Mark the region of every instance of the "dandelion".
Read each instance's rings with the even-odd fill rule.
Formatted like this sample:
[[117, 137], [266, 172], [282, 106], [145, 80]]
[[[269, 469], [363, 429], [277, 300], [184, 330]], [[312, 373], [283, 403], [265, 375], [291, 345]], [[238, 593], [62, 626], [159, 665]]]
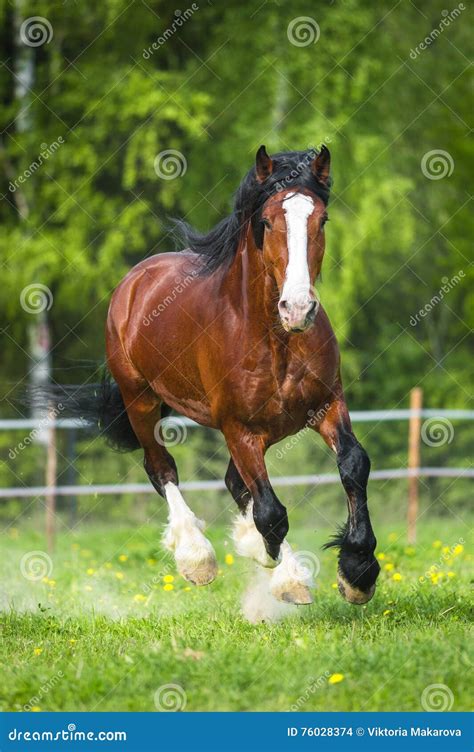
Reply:
[[86, 574], [90, 576], [94, 575], [95, 571], [93, 568], [89, 568], [86, 570]]
[[435, 540], [432, 544], [433, 547], [436, 548], [441, 548], [442, 546], [442, 541], [438, 540]]
[[120, 580], [124, 579], [124, 574], [121, 572], [116, 572], [115, 575], [116, 578]]
[[438, 583], [439, 577], [438, 575], [434, 575], [431, 577], [431, 581], [433, 585], [437, 585]]
[[338, 588], [338, 584], [336, 583], [332, 583], [332, 587], [333, 589], [337, 589]]
[[383, 616], [388, 616], [391, 612], [391, 610], [390, 609], [386, 609], [383, 613]]
[[377, 558], [381, 561], [385, 560], [386, 558], [386, 554], [382, 552], [382, 553], [377, 554]]
[[167, 584], [173, 583], [175, 578], [174, 577], [173, 575], [169, 574], [168, 574], [163, 577], [163, 582]]
[[174, 585], [170, 583], [168, 583], [164, 585], [163, 588], [164, 591], [171, 591], [174, 589]]
[[460, 554], [464, 551], [464, 547], [462, 544], [458, 544], [454, 547], [453, 552], [453, 556], [456, 556]]
[[190, 586], [186, 586], [184, 589], [184, 591], [191, 591], [192, 588]]
[[415, 548], [411, 547], [406, 547], [405, 550], [405, 554], [409, 556], [413, 556], [416, 552]]
[[124, 554], [120, 554], [122, 555], [119, 555], [118, 560], [121, 562], [126, 562], [128, 560], [128, 556]]
[[87, 585], [84, 587], [85, 591], [91, 592], [92, 591], [92, 587], [89, 585]]
[[147, 563], [151, 566], [155, 565], [157, 560], [153, 558], [148, 558], [147, 561]]
[[33, 653], [34, 651], [34, 655], [39, 656], [43, 652], [43, 648], [41, 647], [35, 647]]
[[447, 577], [450, 578], [452, 578], [456, 576], [454, 572], [452, 571], [448, 571], [447, 573]]
[[50, 587], [55, 587], [56, 583], [56, 580], [52, 579], [50, 579], [48, 583]]
[[40, 706], [32, 706], [31, 708], [31, 712], [40, 712], [41, 710]]
[[342, 682], [344, 678], [344, 675], [340, 673], [333, 673], [328, 679], [328, 683], [332, 685], [335, 684]]
[[393, 570], [394, 568], [394, 567], [393, 563], [388, 563], [384, 565], [384, 570], [388, 572]]
[[234, 563], [234, 557], [231, 553], [227, 553], [225, 556], [225, 562], [228, 566], [232, 566]]
[[397, 534], [393, 532], [388, 535], [388, 540], [391, 542], [395, 542], [397, 539]]
[[46, 584], [48, 584], [49, 580], [50, 579], [46, 576], [42, 578], [42, 582]]
[[105, 568], [109, 570], [112, 569], [113, 566], [111, 562], [106, 562], [104, 566], [105, 566]]
[[392, 575], [392, 579], [397, 582], [402, 580], [403, 578], [403, 577], [400, 573], [396, 572]]
[[133, 598], [134, 601], [138, 603], [143, 602], [146, 600], [146, 596], [145, 596], [142, 594], [136, 594]]
[[[449, 554], [450, 551], [450, 547], [446, 546], [443, 546], [442, 551], [443, 554]], [[454, 554], [454, 551], [453, 552]]]
[[75, 645], [77, 641], [75, 638], [71, 638], [69, 641], [70, 645]]

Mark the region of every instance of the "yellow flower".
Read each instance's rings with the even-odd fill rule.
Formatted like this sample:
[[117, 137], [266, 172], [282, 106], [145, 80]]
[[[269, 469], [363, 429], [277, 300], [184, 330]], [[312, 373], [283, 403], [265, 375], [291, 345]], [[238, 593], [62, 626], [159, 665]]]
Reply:
[[448, 554], [450, 552], [450, 548], [448, 546], [444, 546], [442, 549], [442, 553], [444, 554]]
[[174, 576], [170, 574], [168, 574], [163, 577], [163, 582], [169, 584], [174, 582]]
[[441, 548], [442, 546], [442, 541], [438, 540], [435, 540], [432, 545], [435, 548]]
[[155, 565], [156, 563], [156, 559], [152, 558], [148, 558], [147, 561], [147, 563], [151, 566]]
[[231, 553], [227, 553], [225, 556], [225, 563], [230, 566], [234, 564], [234, 557]]
[[394, 567], [393, 563], [388, 563], [384, 565], [384, 570], [388, 572], [394, 569]]
[[415, 554], [416, 553], [416, 549], [413, 547], [410, 546], [405, 548], [405, 554], [409, 556], [411, 556]]
[[42, 578], [42, 582], [46, 584], [48, 584], [49, 580], [50, 579], [46, 576]]
[[448, 577], [451, 578], [455, 577], [456, 576], [454, 572], [450, 571], [448, 571], [447, 574]]
[[186, 586], [184, 589], [184, 591], [191, 591], [192, 588], [190, 586]]
[[38, 706], [32, 706], [31, 708], [31, 712], [40, 712], [41, 710], [42, 709]]
[[433, 585], [437, 585], [438, 583], [438, 579], [439, 579], [437, 575], [433, 575], [431, 578], [431, 581]]
[[142, 594], [136, 594], [133, 598], [134, 601], [137, 602], [143, 602], [146, 600], [146, 596], [145, 596]]
[[171, 591], [175, 588], [174, 587], [171, 583], [168, 583], [164, 585], [163, 588], [165, 591]]
[[70, 644], [73, 645], [78, 641], [74, 638], [71, 638], [69, 641]]
[[458, 544], [454, 547], [453, 551], [453, 555], [456, 556], [460, 554], [464, 551], [464, 547], [462, 544]]
[[339, 683], [344, 680], [344, 675], [340, 673], [334, 673], [329, 677], [328, 681], [331, 685]]
[[92, 568], [88, 568], [86, 571], [87, 575], [92, 576], [95, 572], [96, 571]]
[[104, 568], [111, 570], [113, 566], [111, 562], [106, 562], [104, 566], [106, 567]]
[[124, 554], [120, 554], [122, 555], [119, 555], [118, 560], [121, 562], [126, 562], [128, 560], [128, 556]]
[[86, 585], [84, 589], [89, 592], [92, 591], [92, 587], [90, 585]]
[[56, 583], [57, 582], [53, 579], [50, 579], [48, 583], [50, 586], [51, 587], [55, 587]]
[[391, 542], [393, 542], [397, 540], [397, 534], [393, 532], [388, 535], [388, 540]]
[[392, 579], [397, 582], [402, 580], [403, 578], [403, 577], [400, 573], [396, 572], [392, 575]]
[[390, 614], [392, 610], [388, 609], [383, 612], [383, 616], [386, 616]]
[[337, 589], [338, 588], [338, 584], [336, 583], [332, 583], [332, 587], [333, 589]]
[[34, 648], [34, 655], [39, 656], [43, 652], [43, 648], [39, 647], [35, 647], [37, 648]]
[[381, 561], [385, 560], [386, 556], [386, 554], [384, 553], [379, 553], [378, 555], [377, 553], [377, 558]]
[[124, 578], [124, 574], [121, 572], [116, 572], [115, 575], [116, 578], [120, 580], [122, 580]]

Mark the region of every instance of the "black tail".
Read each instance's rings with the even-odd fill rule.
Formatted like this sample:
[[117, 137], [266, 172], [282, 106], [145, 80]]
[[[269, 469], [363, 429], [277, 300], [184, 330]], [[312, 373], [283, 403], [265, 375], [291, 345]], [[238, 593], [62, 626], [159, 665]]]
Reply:
[[82, 419], [94, 434], [102, 436], [112, 448], [124, 452], [136, 450], [140, 445], [129, 420], [119, 388], [108, 373], [104, 372], [101, 383], [78, 385], [63, 385], [53, 384], [32, 389], [28, 392], [26, 401], [30, 406], [39, 410], [53, 410], [57, 418], [69, 418]]

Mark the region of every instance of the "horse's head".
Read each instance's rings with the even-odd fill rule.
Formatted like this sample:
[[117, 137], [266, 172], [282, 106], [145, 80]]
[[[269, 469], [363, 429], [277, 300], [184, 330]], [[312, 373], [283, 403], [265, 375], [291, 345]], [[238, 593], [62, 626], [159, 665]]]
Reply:
[[[314, 285], [321, 268], [325, 248], [324, 227], [327, 218], [326, 203], [316, 191], [311, 191], [311, 181], [300, 182], [280, 180], [263, 206], [260, 218], [263, 226], [262, 248], [265, 266], [274, 279], [279, 290], [278, 312], [283, 328], [291, 332], [302, 332], [314, 324], [319, 305], [314, 290]], [[330, 155], [329, 151], [324, 145], [319, 153], [302, 165], [302, 171], [310, 172], [315, 184], [329, 191]], [[263, 186], [273, 173], [274, 166], [263, 145], [256, 154], [256, 179]]]

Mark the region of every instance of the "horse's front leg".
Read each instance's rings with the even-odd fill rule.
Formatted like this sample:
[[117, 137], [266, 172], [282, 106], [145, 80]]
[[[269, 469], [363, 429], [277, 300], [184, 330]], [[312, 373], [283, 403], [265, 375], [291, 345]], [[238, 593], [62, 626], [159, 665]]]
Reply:
[[268, 591], [275, 598], [281, 601], [300, 605], [312, 602], [310, 590], [311, 575], [300, 563], [285, 538], [289, 528], [286, 510], [276, 496], [270, 484], [264, 462], [264, 444], [260, 438], [243, 431], [237, 431], [233, 428], [226, 433], [226, 439], [232, 455], [225, 478], [226, 484], [238, 506], [241, 514], [235, 521], [233, 536], [237, 552], [242, 556], [251, 558], [264, 567], [269, 568]]
[[380, 567], [374, 555], [377, 542], [371, 524], [367, 501], [367, 486], [370, 469], [370, 459], [353, 434], [349, 414], [343, 397], [340, 396], [332, 402], [320, 424], [316, 427], [320, 434], [337, 456], [337, 463], [342, 483], [346, 492], [348, 507], [348, 519], [340, 533], [326, 547], [336, 546], [340, 547], [338, 573], [338, 585], [341, 595], [349, 602], [355, 604], [364, 604], [374, 596], [376, 580], [380, 571]]

